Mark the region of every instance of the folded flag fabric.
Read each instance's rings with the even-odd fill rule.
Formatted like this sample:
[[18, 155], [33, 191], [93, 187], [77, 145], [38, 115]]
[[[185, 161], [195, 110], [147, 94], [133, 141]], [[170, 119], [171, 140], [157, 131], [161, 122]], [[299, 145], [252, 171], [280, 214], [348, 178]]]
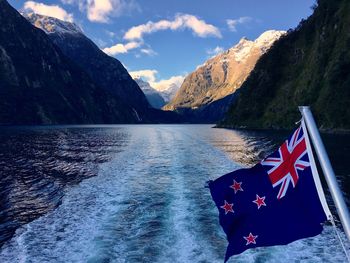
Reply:
[[284, 245], [299, 239], [317, 235], [322, 232], [323, 224], [331, 216], [327, 206], [317, 172], [304, 122], [293, 133], [277, 150], [252, 168], [236, 170], [208, 183], [212, 197], [219, 211], [219, 220], [229, 242], [226, 253], [225, 262], [233, 255], [239, 254], [250, 248], [267, 246]]

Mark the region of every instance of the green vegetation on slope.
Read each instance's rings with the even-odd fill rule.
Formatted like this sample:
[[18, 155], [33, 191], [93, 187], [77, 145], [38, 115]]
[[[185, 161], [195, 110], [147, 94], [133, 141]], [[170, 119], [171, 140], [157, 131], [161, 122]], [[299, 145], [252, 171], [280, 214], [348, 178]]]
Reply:
[[310, 105], [317, 119], [318, 124], [324, 129], [350, 129], [350, 110], [349, 106], [350, 96], [350, 0], [319, 0], [314, 14], [307, 19], [302, 21], [298, 27], [276, 42], [269, 52], [262, 56], [254, 69], [239, 91], [238, 99], [230, 108], [225, 118], [219, 125], [226, 127], [271, 128], [290, 128], [300, 117], [297, 106], [302, 105]]

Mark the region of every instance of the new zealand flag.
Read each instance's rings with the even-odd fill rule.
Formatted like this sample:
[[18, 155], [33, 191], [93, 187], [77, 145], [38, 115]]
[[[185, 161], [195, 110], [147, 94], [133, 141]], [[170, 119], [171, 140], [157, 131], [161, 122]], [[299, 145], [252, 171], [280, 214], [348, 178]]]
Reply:
[[251, 248], [265, 246], [284, 245], [299, 239], [319, 235], [322, 231], [323, 225], [330, 213], [324, 198], [323, 192], [319, 182], [318, 176], [304, 124], [302, 124], [276, 151], [252, 168], [237, 170], [208, 183], [213, 200], [218, 208], [220, 223], [227, 236], [229, 244], [226, 253], [225, 262], [232, 256]]

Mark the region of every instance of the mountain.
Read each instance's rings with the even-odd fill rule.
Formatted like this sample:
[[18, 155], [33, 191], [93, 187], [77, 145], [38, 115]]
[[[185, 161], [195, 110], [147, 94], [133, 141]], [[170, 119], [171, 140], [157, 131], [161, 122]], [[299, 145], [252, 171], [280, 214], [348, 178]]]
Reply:
[[125, 106], [137, 112], [137, 114], [142, 121], [152, 121], [152, 115], [149, 111], [150, 106], [145, 96], [135, 81], [131, 77], [119, 60], [109, 56], [99, 49], [90, 39], [86, 37], [78, 26], [69, 22], [62, 21], [56, 18], [40, 15], [33, 13], [24, 13], [23, 15], [35, 26], [43, 30], [56, 45], [61, 49], [63, 53], [73, 61], [86, 72], [88, 73], [92, 80], [102, 88], [116, 96], [124, 102]]
[[61, 50], [57, 47], [43, 31], [34, 27], [4, 0], [0, 0], [0, 120], [0, 124], [58, 124], [81, 123], [106, 123], [137, 122], [137, 114], [131, 109], [125, 108], [122, 101], [108, 92], [98, 87], [91, 78], [74, 63], [63, 54]]
[[175, 97], [177, 92], [178, 92], [180, 88], [181, 87], [174, 83], [172, 83], [165, 89], [163, 89], [158, 91], [162, 96], [165, 102], [168, 103]]
[[319, 126], [323, 129], [350, 129], [350, 26], [350, 2], [346, 0], [337, 0], [333, 1], [319, 0], [313, 14], [307, 20], [303, 20], [296, 29], [292, 30], [278, 41], [259, 61], [254, 70], [240, 89], [240, 93], [236, 101], [231, 107], [227, 115], [220, 125], [226, 127], [269, 128], [290, 128], [301, 118], [297, 106], [302, 105], [310, 105]]
[[[153, 89], [160, 95], [161, 95], [165, 102], [166, 103], [170, 102], [171, 100], [179, 89], [185, 77], [181, 76], [172, 76], [171, 78], [163, 80], [161, 80], [157, 82], [150, 82], [148, 83], [151, 87]], [[135, 79], [133, 80], [144, 78], [140, 74], [140, 73], [136, 71], [137, 72], [130, 72], [131, 76]]]
[[173, 99], [180, 88], [180, 85], [177, 83], [170, 83], [170, 84], [165, 86], [159, 87], [156, 89], [161, 95], [166, 103], [168, 103]]
[[200, 66], [193, 72], [186, 77], [180, 89], [170, 103], [163, 108], [170, 110], [174, 110], [186, 108], [193, 109], [197, 109], [223, 98], [235, 92], [245, 80], [255, 65], [260, 56], [266, 52], [276, 40], [282, 36], [285, 32], [281, 31], [270, 30], [265, 32], [254, 41], [251, 41], [245, 38], [241, 39], [238, 44], [228, 50], [213, 57]]
[[134, 79], [145, 95], [148, 101], [151, 105], [153, 108], [160, 109], [166, 104], [165, 101], [161, 95], [158, 91], [151, 87], [149, 83], [145, 81], [140, 78], [135, 78], [137, 79]]
[[225, 97], [217, 100], [209, 104], [199, 107], [195, 109], [187, 108], [179, 108], [175, 111], [180, 114], [187, 123], [200, 123], [198, 124], [207, 123], [216, 123], [220, 120], [225, 117], [225, 113], [229, 110], [230, 106], [237, 98], [238, 90], [236, 92]]

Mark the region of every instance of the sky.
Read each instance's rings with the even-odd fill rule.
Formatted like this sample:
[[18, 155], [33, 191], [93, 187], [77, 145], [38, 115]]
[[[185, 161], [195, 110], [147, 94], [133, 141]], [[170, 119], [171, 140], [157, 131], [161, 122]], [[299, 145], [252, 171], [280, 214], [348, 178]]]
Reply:
[[172, 83], [181, 84], [183, 78], [212, 56], [237, 44], [243, 36], [253, 40], [266, 30], [287, 30], [296, 27], [302, 18], [307, 18], [312, 12], [311, 6], [315, 3], [315, 0], [176, 0], [49, 0], [30, 1], [9, 0], [10, 4], [20, 11], [33, 11], [40, 14], [52, 16], [78, 24], [87, 36], [95, 42], [105, 53], [120, 60], [133, 76], [141, 76], [157, 89], [164, 89]]

